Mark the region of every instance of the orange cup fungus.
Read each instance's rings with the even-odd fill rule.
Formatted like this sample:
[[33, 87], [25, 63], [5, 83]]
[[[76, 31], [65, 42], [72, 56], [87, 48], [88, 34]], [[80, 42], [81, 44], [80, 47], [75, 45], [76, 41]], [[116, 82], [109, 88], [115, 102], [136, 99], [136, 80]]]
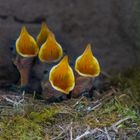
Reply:
[[97, 59], [93, 56], [91, 48], [91, 46], [92, 45], [88, 44], [83, 54], [79, 56], [76, 60], [75, 65], [75, 69], [78, 74], [82, 76], [89, 77], [95, 77], [99, 75], [100, 71], [100, 67]]
[[75, 80], [74, 76], [73, 71], [68, 62], [68, 56], [65, 56], [60, 62], [51, 69], [49, 76], [49, 80], [53, 88], [63, 93], [68, 94], [69, 94], [70, 91], [73, 90], [73, 89], [75, 85]]
[[17, 53], [23, 57], [32, 57], [37, 56], [39, 49], [37, 44], [33, 37], [28, 33], [25, 26], [23, 26], [21, 30], [21, 32], [17, 40], [16, 41], [16, 49]]
[[39, 57], [40, 61], [45, 62], [56, 62], [60, 60], [63, 55], [63, 51], [61, 45], [56, 41], [55, 37], [51, 34], [50, 33], [46, 41], [45, 42], [41, 47], [39, 53]]
[[[32, 36], [28, 33], [25, 26], [22, 27], [21, 32], [16, 42], [16, 50], [19, 55], [23, 57], [31, 58], [37, 56], [37, 54], [41, 62], [49, 62], [47, 63], [55, 62], [59, 61], [63, 55], [63, 51], [61, 46], [56, 40], [55, 36], [49, 29], [45, 23], [43, 21], [40, 32], [37, 37], [37, 44], [36, 42]], [[75, 85], [75, 79], [72, 68], [70, 66], [68, 60], [68, 56], [65, 56], [58, 64], [52, 67], [49, 74], [49, 80], [53, 88], [63, 93], [68, 94], [69, 94], [70, 91], [74, 89]], [[88, 44], [83, 54], [78, 57], [75, 62], [75, 69], [78, 74], [85, 77], [95, 77], [99, 75], [100, 73], [100, 66], [98, 61], [94, 56], [91, 49], [91, 45], [89, 44]], [[21, 76], [23, 75], [27, 74], [28, 77], [28, 71], [24, 74], [21, 70]], [[39, 51], [39, 49], [38, 44], [40, 47], [41, 46]]]
[[36, 39], [38, 45], [41, 46], [43, 44], [44, 44], [47, 39], [49, 35], [50, 34], [54, 36], [54, 35], [50, 30], [45, 22], [42, 22], [41, 28], [39, 33]]

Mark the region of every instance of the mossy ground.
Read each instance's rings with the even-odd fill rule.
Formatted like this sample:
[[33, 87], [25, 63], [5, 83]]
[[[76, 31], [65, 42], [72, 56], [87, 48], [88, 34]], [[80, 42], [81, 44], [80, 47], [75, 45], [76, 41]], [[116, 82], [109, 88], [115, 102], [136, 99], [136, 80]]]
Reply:
[[[122, 74], [111, 79], [107, 79], [109, 82], [110, 88], [102, 93], [98, 93], [94, 91], [96, 95], [95, 98], [93, 96], [93, 100], [88, 99], [85, 97], [81, 97], [77, 99], [72, 99], [64, 101], [60, 103], [56, 103], [46, 104], [40, 100], [36, 100], [31, 97], [26, 97], [25, 93], [24, 101], [20, 104], [15, 104], [14, 106], [8, 103], [2, 104], [1, 102], [0, 111], [0, 140], [74, 140], [78, 136], [82, 135], [85, 131], [90, 130], [101, 129], [103, 132], [106, 128], [111, 138], [114, 137], [117, 139], [125, 138], [130, 140], [135, 139], [140, 139], [139, 134], [140, 136], [139, 128], [140, 130], [140, 120], [139, 116], [140, 108], [140, 85], [139, 87], [140, 79], [140, 69], [138, 68], [134, 70], [130, 70], [124, 74]], [[98, 139], [99, 136], [103, 136], [102, 132], [90, 135], [88, 135], [82, 139], [89, 140]], [[117, 123], [123, 119], [124, 121]], [[115, 126], [115, 128], [112, 127]]]

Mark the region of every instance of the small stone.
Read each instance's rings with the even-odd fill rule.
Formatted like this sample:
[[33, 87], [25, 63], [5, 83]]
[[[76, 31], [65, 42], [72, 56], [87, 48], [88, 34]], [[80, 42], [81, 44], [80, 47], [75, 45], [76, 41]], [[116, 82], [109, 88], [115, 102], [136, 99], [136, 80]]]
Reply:
[[86, 91], [90, 91], [93, 86], [93, 84], [94, 78], [88, 77], [86, 77], [78, 76], [76, 79], [75, 87], [73, 91], [72, 92], [72, 97], [76, 98], [77, 97], [78, 97], [83, 93]]
[[48, 80], [44, 80], [41, 85], [42, 87], [42, 97], [45, 99], [49, 100], [49, 99], [53, 100], [54, 98], [54, 102], [56, 100], [62, 100], [66, 98], [66, 95], [58, 91], [53, 88]]

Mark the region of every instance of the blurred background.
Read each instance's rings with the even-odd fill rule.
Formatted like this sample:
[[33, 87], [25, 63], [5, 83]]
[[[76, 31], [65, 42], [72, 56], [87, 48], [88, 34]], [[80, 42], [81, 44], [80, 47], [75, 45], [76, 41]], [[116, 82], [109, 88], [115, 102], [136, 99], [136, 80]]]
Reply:
[[[39, 32], [42, 21], [46, 21], [47, 24], [52, 31], [56, 34], [58, 41], [62, 46], [65, 51], [65, 53], [69, 55], [71, 65], [74, 65], [75, 60], [84, 50], [87, 44], [91, 42], [92, 46], [93, 54], [97, 57], [100, 63], [102, 70], [110, 74], [115, 74], [127, 70], [128, 68], [132, 68], [140, 64], [140, 10], [139, 8], [140, 4], [139, 0], [131, 1], [133, 0], [72, 0], [68, 1], [64, 0], [27, 0], [29, 1], [21, 0], [0, 0], [0, 78], [2, 82], [15, 82], [19, 77], [17, 70], [12, 61], [13, 57], [15, 41], [19, 35], [22, 26], [25, 24], [30, 34], [36, 37]], [[47, 68], [47, 66], [38, 62], [34, 67], [34, 72], [40, 79]]]

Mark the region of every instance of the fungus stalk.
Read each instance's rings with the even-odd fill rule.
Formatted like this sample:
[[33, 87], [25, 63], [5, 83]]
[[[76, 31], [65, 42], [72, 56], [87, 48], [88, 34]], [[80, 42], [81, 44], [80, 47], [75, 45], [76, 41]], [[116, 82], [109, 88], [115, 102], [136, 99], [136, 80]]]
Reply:
[[30, 72], [33, 64], [33, 60], [35, 59], [31, 58], [24, 58], [18, 55], [17, 56], [14, 62], [14, 63], [16, 66], [20, 74], [20, 86], [22, 86], [20, 87], [27, 86], [29, 82]]

